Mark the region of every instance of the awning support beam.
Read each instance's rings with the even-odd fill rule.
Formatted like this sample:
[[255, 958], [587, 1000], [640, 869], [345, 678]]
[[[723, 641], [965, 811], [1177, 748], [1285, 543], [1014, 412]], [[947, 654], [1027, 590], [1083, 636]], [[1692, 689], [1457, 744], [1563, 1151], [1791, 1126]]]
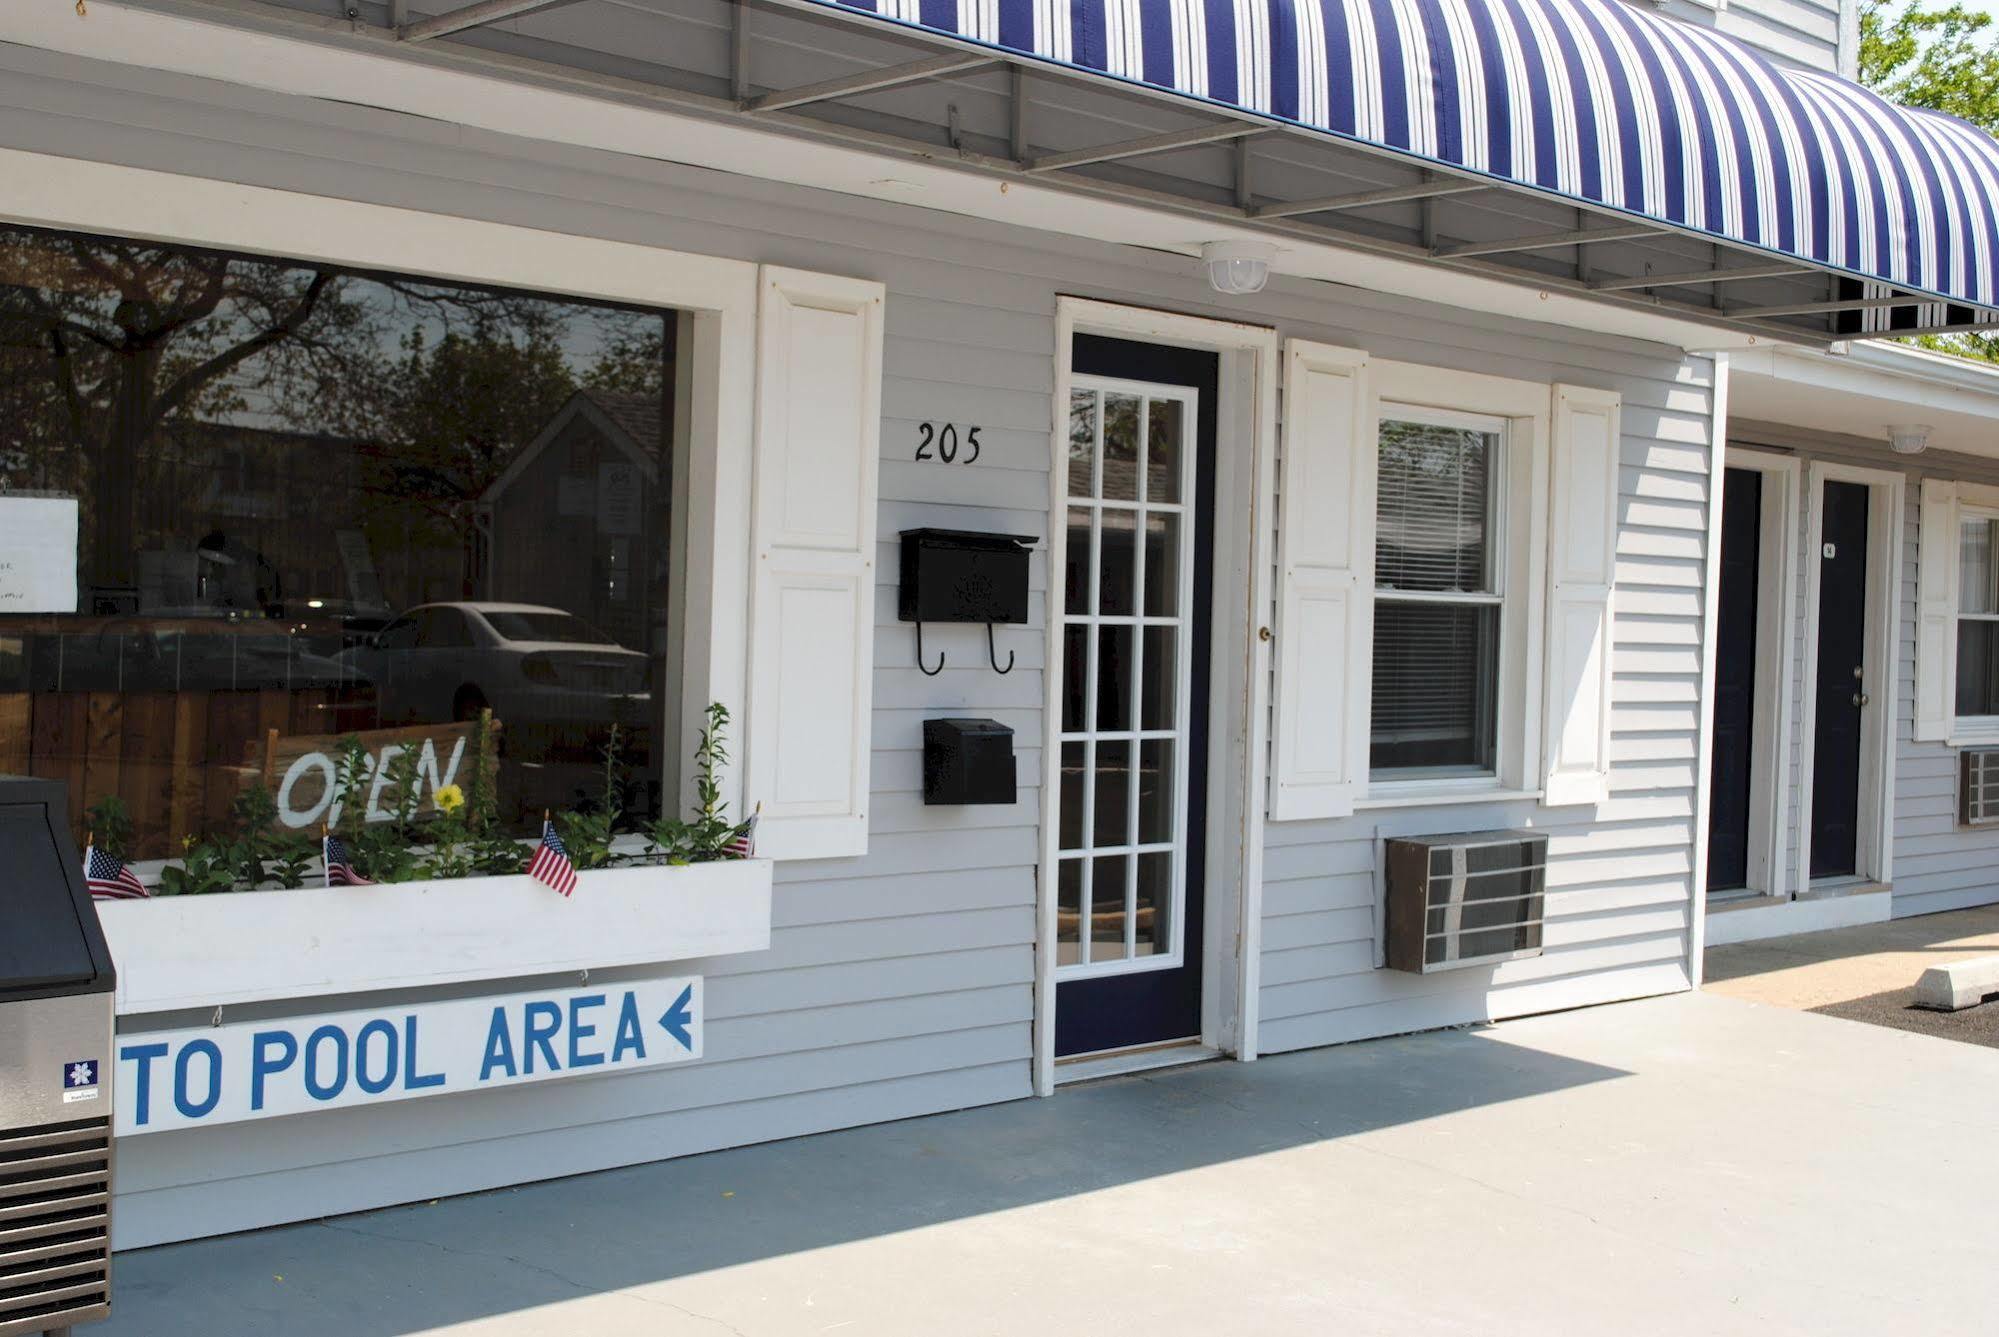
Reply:
[[1266, 127], [1244, 122], [1227, 122], [1152, 135], [1095, 148], [1070, 151], [1033, 158], [1023, 169], [1032, 174], [1043, 174], [1068, 168], [1239, 139], [1265, 133]]
[[1808, 277], [1816, 271], [1794, 265], [1773, 264], [1765, 266], [1741, 266], [1733, 268], [1683, 271], [1662, 274], [1596, 279], [1588, 285], [1595, 291], [1617, 291], [1787, 277]]
[[1914, 294], [1901, 294], [1888, 297], [1839, 300], [1783, 305], [1749, 306], [1724, 308], [1723, 315], [1732, 319], [1763, 319], [1788, 316], [1803, 316], [1883, 309], [1942, 302], [1946, 299]]
[[1492, 241], [1455, 243], [1435, 247], [1430, 254], [1439, 259], [1467, 258], [1506, 253], [1581, 245], [1596, 242], [1621, 241], [1663, 234], [1664, 229], [1651, 225], [1631, 224], [1604, 228], [1585, 229]]
[[1862, 339], [1875, 338], [1894, 338], [1915, 335], [1945, 335], [1967, 333], [1979, 333], [1999, 336], [1999, 315], [1985, 320], [1903, 330], [1884, 331], [1873, 334], [1849, 336]]
[[742, 111], [753, 114], [787, 109], [812, 103], [853, 96], [966, 72], [997, 63], [992, 56], [953, 53], [932, 57], [810, 84], [791, 89], [775, 90], [745, 100], [739, 105]]
[[1487, 183], [1452, 180], [1434, 180], [1398, 187], [1391, 187], [1297, 201], [1287, 201], [1258, 206], [1250, 211], [1250, 216], [1257, 219], [1292, 217], [1300, 215], [1347, 210], [1403, 202], [1420, 201], [1492, 189]]
[[397, 34], [400, 40], [415, 43], [536, 12], [567, 6], [580, 0], [482, 0], [478, 3], [399, 27]]

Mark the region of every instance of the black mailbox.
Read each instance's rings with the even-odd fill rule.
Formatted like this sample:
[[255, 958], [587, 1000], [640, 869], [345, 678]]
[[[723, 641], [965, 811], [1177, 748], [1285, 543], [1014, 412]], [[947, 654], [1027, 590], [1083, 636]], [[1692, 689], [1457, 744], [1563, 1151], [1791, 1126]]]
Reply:
[[924, 747], [924, 800], [927, 805], [1013, 804], [1016, 799], [1016, 776], [1012, 729], [993, 720], [978, 718], [926, 719]]
[[898, 617], [907, 622], [1025, 623], [1028, 618], [1028, 548], [1035, 540], [1031, 537], [937, 529], [903, 530]]
[[1014, 662], [1011, 653], [1005, 668], [999, 664], [991, 628], [998, 623], [1025, 623], [1028, 619], [1028, 553], [1034, 537], [927, 528], [903, 531], [898, 611], [900, 620], [917, 624], [918, 664], [927, 675], [942, 671], [942, 657], [934, 669], [923, 663], [922, 630], [925, 622], [985, 623], [988, 630], [989, 656], [996, 671], [1009, 672]]

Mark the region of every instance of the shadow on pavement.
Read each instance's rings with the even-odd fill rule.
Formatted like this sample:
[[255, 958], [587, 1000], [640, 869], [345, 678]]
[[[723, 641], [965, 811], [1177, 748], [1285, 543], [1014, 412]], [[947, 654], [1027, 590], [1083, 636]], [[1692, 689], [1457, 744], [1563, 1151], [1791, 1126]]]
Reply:
[[397, 1337], [599, 1293], [1086, 1193], [1130, 1182], [1626, 1076], [1623, 1072], [1458, 1030], [1279, 1056], [1252, 1064], [1218, 1063], [1070, 1089], [1051, 1099], [1025, 1101], [709, 1154], [221, 1239], [120, 1254], [115, 1261], [114, 1317], [89, 1337]]

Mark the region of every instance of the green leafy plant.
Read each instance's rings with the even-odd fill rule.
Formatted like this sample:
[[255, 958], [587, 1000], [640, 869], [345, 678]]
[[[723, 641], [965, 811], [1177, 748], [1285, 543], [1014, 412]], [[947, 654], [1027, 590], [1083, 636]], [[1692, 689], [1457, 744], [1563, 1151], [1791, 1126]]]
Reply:
[[307, 839], [294, 837], [286, 840], [278, 851], [265, 865], [265, 875], [284, 889], [298, 889], [302, 886], [318, 852], [313, 843]]
[[473, 762], [464, 787], [465, 804], [463, 813], [466, 835], [464, 857], [472, 874], [501, 875], [522, 872], [528, 857], [519, 841], [505, 832], [499, 820], [496, 763], [488, 758], [496, 754], [494, 739], [498, 727], [489, 709], [482, 709], [476, 718], [468, 750]]
[[179, 865], [170, 864], [162, 869], [156, 894], [162, 896], [216, 894], [235, 889], [236, 871], [230, 856], [221, 846], [189, 837], [184, 844], [184, 857]]
[[613, 846], [622, 812], [620, 804], [622, 779], [625, 769], [621, 753], [623, 732], [619, 724], [613, 723], [600, 753], [600, 788], [595, 800], [578, 811], [561, 813], [554, 821], [572, 861], [578, 869], [588, 870], [610, 866], [614, 859]]
[[115, 795], [106, 795], [86, 809], [88, 829], [96, 846], [115, 857], [124, 859], [132, 844], [133, 827], [128, 810], [122, 799]]
[[674, 865], [739, 858], [730, 845], [748, 830], [749, 822], [736, 823], [729, 820], [720, 774], [731, 761], [726, 742], [730, 715], [725, 705], [716, 701], [707, 708], [705, 728], [700, 730], [694, 756], [696, 764], [696, 802], [690, 819], [662, 817], [647, 828], [651, 852]]

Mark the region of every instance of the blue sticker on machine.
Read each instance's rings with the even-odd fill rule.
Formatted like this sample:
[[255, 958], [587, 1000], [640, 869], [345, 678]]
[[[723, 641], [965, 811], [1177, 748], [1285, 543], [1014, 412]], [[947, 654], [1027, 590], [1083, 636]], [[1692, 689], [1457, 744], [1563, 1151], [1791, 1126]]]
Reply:
[[98, 1085], [99, 1060], [92, 1059], [71, 1062], [64, 1067], [63, 1084], [65, 1090], [78, 1090], [92, 1088]]

